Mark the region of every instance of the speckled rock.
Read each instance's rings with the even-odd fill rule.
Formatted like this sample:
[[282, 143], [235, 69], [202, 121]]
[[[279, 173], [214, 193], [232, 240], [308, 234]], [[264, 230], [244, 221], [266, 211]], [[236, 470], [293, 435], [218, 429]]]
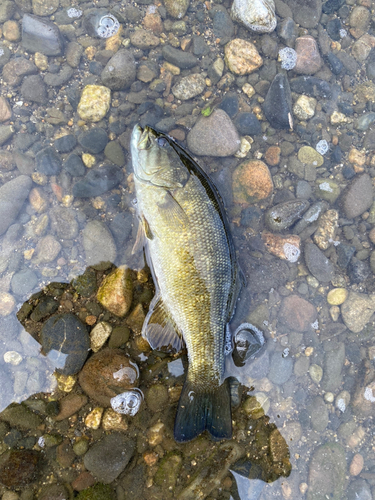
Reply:
[[278, 129], [293, 129], [292, 104], [292, 99], [291, 92], [287, 76], [282, 73], [278, 73], [273, 80], [268, 90], [263, 106], [264, 113], [271, 126]]
[[280, 309], [279, 320], [294, 331], [303, 332], [307, 330], [316, 319], [317, 315], [316, 308], [309, 302], [296, 295], [291, 295], [284, 298]]
[[113, 314], [119, 317], [124, 317], [128, 312], [132, 303], [133, 293], [133, 288], [131, 276], [131, 270], [126, 266], [120, 266], [103, 280], [97, 293], [97, 299], [103, 306]]
[[320, 69], [322, 62], [320, 56], [319, 51], [316, 40], [312, 36], [308, 35], [304, 35], [304, 36], [297, 38], [296, 41], [295, 49], [297, 53], [297, 60], [296, 65], [294, 69], [295, 72], [304, 74], [311, 75], [315, 73]]
[[111, 92], [108, 87], [97, 85], [86, 85], [83, 90], [77, 110], [80, 117], [83, 120], [91, 122], [98, 122], [106, 115], [109, 109], [111, 100]]
[[201, 117], [194, 126], [187, 136], [187, 143], [190, 150], [193, 154], [208, 156], [218, 156], [223, 157], [232, 155], [240, 148], [240, 139], [237, 131], [229, 117], [222, 109], [215, 109], [213, 113], [208, 117]]
[[86, 261], [87, 264], [95, 268], [108, 268], [107, 262], [112, 263], [116, 260], [117, 250], [113, 237], [106, 225], [102, 222], [97, 220], [93, 220], [88, 222], [83, 231], [83, 246], [85, 251]]
[[303, 163], [314, 166], [319, 167], [324, 163], [324, 159], [322, 155], [319, 153], [313, 148], [309, 146], [303, 146], [299, 149], [297, 157]]
[[91, 344], [91, 348], [93, 352], [98, 352], [103, 346], [111, 334], [112, 330], [112, 326], [108, 322], [102, 321], [97, 324], [93, 328], [90, 333]]
[[324, 179], [316, 179], [316, 185], [315, 194], [320, 198], [329, 202], [333, 204], [336, 201], [340, 194], [340, 188], [336, 182], [330, 179]]
[[43, 349], [47, 356], [56, 367], [57, 371], [65, 375], [71, 375], [77, 373], [82, 367], [87, 357], [90, 346], [90, 341], [86, 327], [75, 315], [66, 313], [53, 316], [44, 323], [41, 333], [41, 341]]
[[85, 364], [79, 375], [79, 383], [87, 395], [103, 406], [110, 407], [110, 399], [123, 392], [128, 389], [133, 389], [138, 383], [139, 371], [135, 363], [119, 349], [109, 349], [108, 348], [100, 351], [92, 356]]
[[331, 305], [340, 305], [344, 303], [348, 296], [348, 291], [344, 288], [335, 288], [331, 290], [330, 290], [328, 294], [327, 295], [327, 302]]
[[282, 259], [287, 260], [290, 262], [297, 262], [300, 255], [300, 245], [301, 241], [299, 237], [300, 236], [292, 235], [281, 236], [266, 232], [262, 232], [262, 238], [268, 251], [272, 254]]
[[259, 160], [249, 160], [239, 165], [234, 171], [232, 177], [233, 198], [235, 203], [248, 205], [266, 198], [272, 193], [273, 187], [272, 177], [266, 164]]
[[325, 283], [329, 282], [333, 278], [334, 274], [334, 268], [332, 263], [317, 246], [311, 243], [306, 244], [304, 253], [306, 264], [309, 270], [314, 277], [319, 281]]
[[190, 99], [202, 93], [205, 88], [205, 79], [202, 75], [197, 73], [198, 74], [192, 74], [182, 78], [177, 84], [172, 87], [172, 93], [177, 99], [186, 100]]
[[346, 483], [345, 477], [347, 468], [345, 451], [341, 444], [334, 442], [328, 442], [316, 448], [309, 465], [309, 488], [307, 492], [307, 500], [322, 500], [328, 496], [333, 500], [339, 500], [343, 498], [344, 491]]
[[257, 49], [254, 44], [245, 40], [236, 38], [230, 41], [225, 47], [224, 54], [225, 52], [225, 63], [230, 71], [237, 75], [244, 75], [252, 73], [259, 68], [263, 64], [263, 60], [259, 54]]
[[60, 252], [61, 248], [61, 244], [51, 235], [48, 235], [40, 239], [35, 249], [35, 256], [33, 260], [34, 262], [39, 264], [41, 263], [45, 263], [54, 261]]
[[0, 483], [9, 488], [16, 488], [18, 489], [33, 481], [35, 478], [38, 468], [40, 457], [38, 452], [29, 450], [12, 450], [4, 452], [0, 457]]
[[182, 19], [184, 16], [188, 8], [190, 1], [188, 0], [165, 0], [164, 5], [169, 15], [174, 18], [178, 19]]
[[258, 32], [272, 32], [276, 27], [275, 5], [273, 0], [255, 0], [250, 1], [244, 0], [235, 0], [232, 5], [231, 12], [232, 19], [241, 23], [251, 30]]
[[115, 432], [106, 436], [101, 440], [97, 442], [91, 447], [84, 457], [84, 464], [87, 470], [91, 472], [98, 481], [107, 484], [113, 482], [124, 470], [133, 455], [135, 448], [135, 442], [119, 432]]
[[296, 117], [301, 120], [307, 120], [313, 117], [315, 113], [315, 110], [317, 102], [315, 98], [304, 95], [300, 95], [293, 107], [293, 112]]
[[341, 312], [344, 323], [352, 332], [357, 333], [363, 329], [370, 319], [375, 310], [375, 296], [351, 291], [350, 292], [348, 297], [341, 307]]
[[150, 31], [142, 29], [136, 29], [130, 36], [130, 40], [133, 45], [138, 48], [142, 50], [148, 50], [153, 48], [159, 45], [161, 40]]
[[374, 192], [370, 176], [367, 173], [355, 178], [344, 192], [340, 201], [346, 217], [351, 219], [360, 215], [371, 207], [373, 202]]
[[309, 207], [309, 202], [306, 200], [290, 200], [276, 205], [266, 211], [265, 216], [265, 223], [271, 231], [281, 231], [286, 229], [292, 226], [302, 215]]
[[322, 250], [326, 250], [333, 243], [335, 239], [335, 235], [338, 224], [338, 212], [335, 210], [329, 210], [320, 216], [318, 222], [318, 226], [315, 232], [313, 237], [314, 241], [318, 247]]

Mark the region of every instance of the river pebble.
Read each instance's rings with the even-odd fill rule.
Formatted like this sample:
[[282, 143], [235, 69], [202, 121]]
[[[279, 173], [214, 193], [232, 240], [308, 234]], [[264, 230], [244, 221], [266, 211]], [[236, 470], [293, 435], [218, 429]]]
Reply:
[[310, 35], [306, 35], [296, 39], [295, 45], [295, 49], [297, 54], [297, 58], [296, 65], [294, 69], [295, 72], [304, 74], [311, 75], [317, 72], [320, 68], [322, 64], [317, 44], [314, 38]]
[[32, 53], [37, 52], [41, 53], [47, 56], [59, 56], [63, 54], [63, 40], [57, 25], [47, 19], [31, 15], [27, 13], [23, 15], [22, 22], [22, 45], [24, 49]]
[[85, 364], [79, 375], [79, 383], [87, 395], [105, 407], [110, 407], [110, 399], [123, 392], [128, 389], [132, 389], [137, 386], [139, 374], [138, 368], [134, 362], [119, 349], [109, 349], [108, 348], [100, 351], [92, 356]]
[[309, 470], [309, 488], [307, 494], [308, 500], [315, 500], [322, 499], [328, 495], [337, 499], [342, 498], [345, 486], [346, 460], [345, 452], [341, 444], [333, 442], [329, 442], [316, 448], [310, 461]]
[[66, 419], [70, 417], [79, 411], [86, 404], [88, 400], [86, 396], [82, 394], [71, 393], [59, 400], [59, 412], [53, 419], [59, 422]]
[[32, 184], [30, 177], [22, 175], [4, 184], [0, 188], [0, 234], [3, 234], [15, 221], [25, 201], [29, 194]]
[[205, 79], [201, 74], [197, 73], [198, 74], [192, 74], [182, 78], [177, 84], [172, 87], [172, 93], [177, 99], [186, 100], [193, 98], [202, 93], [205, 88]]
[[59, 314], [52, 317], [44, 323], [41, 333], [41, 341], [44, 351], [59, 372], [65, 375], [71, 375], [77, 373], [82, 367], [87, 357], [90, 345], [90, 341], [86, 327], [75, 315], [67, 313], [68, 314]]
[[278, 129], [293, 129], [292, 104], [291, 90], [286, 75], [279, 73], [275, 77], [270, 86], [264, 101], [263, 108], [264, 113], [271, 126]]
[[297, 100], [293, 107], [293, 112], [296, 117], [301, 120], [307, 120], [313, 117], [315, 113], [316, 103], [317, 103], [315, 98], [302, 95]]
[[259, 160], [248, 160], [238, 166], [233, 172], [232, 179], [233, 199], [235, 203], [245, 204], [248, 206], [252, 203], [267, 198], [273, 192], [273, 181], [269, 170], [266, 164]]
[[94, 352], [98, 352], [103, 346], [111, 334], [112, 330], [112, 326], [107, 322], [101, 321], [94, 327], [90, 333], [91, 345], [91, 350]]
[[311, 378], [315, 384], [319, 385], [320, 382], [323, 376], [323, 370], [320, 366], [316, 364], [312, 364], [309, 368], [309, 373]]
[[341, 307], [341, 312], [345, 325], [354, 333], [358, 333], [363, 329], [370, 319], [375, 310], [375, 297], [372, 295], [350, 291], [348, 298]]
[[[107, 63], [101, 74], [101, 79], [104, 86], [109, 89], [116, 90], [121, 90], [129, 87], [135, 81], [136, 75], [136, 65], [134, 57], [130, 50], [122, 49], [117, 52]], [[98, 120], [90, 120], [93, 121], [100, 121]]]
[[370, 176], [367, 174], [363, 174], [352, 181], [348, 188], [344, 192], [340, 200], [346, 217], [351, 219], [360, 215], [370, 208], [373, 202], [374, 193]]
[[208, 117], [201, 117], [194, 126], [187, 136], [187, 140], [188, 146], [193, 154], [209, 156], [218, 156], [223, 157], [232, 155], [240, 148], [240, 138], [236, 129], [227, 114], [222, 109], [217, 109]]
[[253, 1], [235, 0], [232, 5], [231, 12], [231, 17], [236, 21], [240, 22], [248, 28], [258, 33], [272, 32], [276, 27], [277, 22], [275, 12], [275, 5], [273, 0], [257, 0]]
[[129, 312], [133, 297], [133, 285], [131, 271], [127, 266], [120, 266], [105, 278], [99, 288], [97, 295], [98, 301], [109, 311], [113, 314], [119, 317], [123, 317]]
[[252, 73], [259, 68], [263, 64], [263, 60], [260, 55], [255, 45], [252, 43], [242, 39], [237, 38], [230, 41], [225, 47], [225, 63], [231, 72], [237, 75], [244, 75]]
[[315, 232], [313, 237], [314, 241], [318, 247], [322, 250], [326, 250], [333, 243], [335, 243], [335, 234], [337, 229], [338, 223], [338, 212], [335, 210], [329, 210], [321, 215], [318, 221], [318, 226]]
[[342, 382], [342, 371], [345, 359], [345, 345], [341, 342], [331, 342], [325, 344], [325, 350], [326, 349], [324, 361], [324, 367], [322, 383], [322, 387], [324, 391], [335, 392], [340, 386]]
[[334, 275], [334, 267], [332, 263], [317, 246], [309, 242], [305, 247], [304, 254], [306, 264], [309, 270], [314, 277], [319, 281], [325, 283], [331, 281]]
[[291, 376], [293, 372], [293, 359], [290, 357], [284, 357], [282, 352], [275, 352], [271, 355], [270, 364], [270, 369], [268, 375], [269, 380], [275, 384], [281, 385], [288, 381]]
[[74, 184], [72, 192], [75, 197], [80, 198], [86, 198], [98, 196], [116, 187], [123, 179], [123, 172], [118, 166], [112, 165], [105, 165], [99, 168], [89, 170], [85, 177]]
[[315, 396], [312, 400], [307, 409], [311, 419], [311, 425], [314, 430], [318, 432], [324, 432], [328, 425], [329, 417], [328, 408], [324, 401], [320, 396]]
[[10, 450], [2, 454], [0, 458], [0, 482], [8, 488], [20, 488], [33, 481], [37, 473], [40, 457], [38, 452], [29, 450]]
[[284, 298], [282, 302], [279, 314], [279, 321], [295, 331], [302, 332], [306, 331], [316, 319], [317, 313], [315, 308], [311, 303], [296, 295], [291, 295]]
[[111, 92], [109, 88], [105, 86], [95, 85], [86, 85], [83, 90], [77, 109], [79, 115], [81, 119], [90, 122], [99, 122], [107, 113], [109, 109], [111, 100]]
[[282, 259], [288, 260], [290, 262], [297, 262], [299, 258], [300, 254], [300, 244], [301, 242], [299, 237], [295, 235], [288, 235], [284, 236], [276, 235], [266, 232], [262, 232], [262, 238], [268, 251], [274, 255]]

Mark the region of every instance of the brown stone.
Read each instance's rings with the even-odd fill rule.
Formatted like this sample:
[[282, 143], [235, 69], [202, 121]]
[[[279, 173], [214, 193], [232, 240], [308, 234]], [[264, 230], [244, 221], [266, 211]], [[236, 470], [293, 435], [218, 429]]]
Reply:
[[269, 232], [262, 232], [262, 238], [268, 251], [272, 254], [282, 259], [287, 260], [291, 262], [296, 262], [300, 255], [300, 237], [296, 235], [287, 235], [283, 236], [274, 234]]
[[94, 485], [96, 481], [95, 479], [90, 472], [87, 471], [83, 471], [71, 484], [72, 488], [76, 491], [81, 491], [86, 489]]
[[17, 58], [13, 59], [6, 64], [3, 69], [3, 78], [9, 85], [16, 86], [20, 84], [24, 76], [38, 73], [37, 67], [34, 64], [34, 63], [22, 57]]
[[104, 349], [91, 357], [85, 364], [79, 375], [79, 383], [87, 395], [105, 407], [109, 407], [111, 398], [129, 389], [136, 387], [138, 382], [138, 369], [135, 363], [120, 350], [116, 349]]
[[176, 129], [171, 130], [168, 134], [170, 136], [179, 141], [184, 141], [186, 136], [184, 131], [181, 129], [176, 128]]
[[279, 164], [280, 159], [280, 155], [281, 149], [277, 146], [270, 146], [267, 150], [265, 154], [265, 160], [269, 166], [275, 166]]
[[131, 276], [131, 270], [126, 266], [120, 266], [116, 269], [105, 278], [99, 288], [97, 295], [98, 301], [108, 310], [113, 314], [119, 317], [124, 317], [128, 312], [132, 303], [133, 293], [133, 288]]
[[256, 46], [252, 43], [242, 39], [237, 38], [227, 43], [224, 50], [225, 56], [225, 62], [231, 72], [237, 75], [244, 75], [252, 73], [259, 68], [263, 64], [263, 60], [259, 54]]
[[149, 31], [141, 29], [134, 31], [130, 36], [130, 38], [132, 45], [142, 50], [146, 50], [158, 46], [160, 42], [159, 38]]
[[283, 299], [280, 311], [279, 318], [280, 321], [291, 329], [298, 332], [303, 332], [307, 330], [316, 319], [317, 315], [316, 308], [309, 302], [296, 295], [291, 295]]
[[146, 14], [143, 20], [143, 24], [145, 28], [151, 31], [156, 35], [160, 35], [163, 31], [163, 23], [160, 15], [158, 11], [154, 5], [148, 7]]
[[10, 119], [12, 115], [12, 111], [9, 103], [7, 99], [1, 96], [0, 99], [0, 122], [4, 122]]
[[310, 35], [306, 35], [296, 39], [295, 49], [297, 53], [297, 60], [296, 65], [294, 69], [295, 72], [305, 74], [311, 75], [315, 73], [320, 69], [322, 62], [320, 56], [318, 47], [316, 42], [314, 38]]
[[60, 466], [64, 468], [72, 467], [71, 466], [76, 457], [69, 439], [65, 439], [56, 449], [56, 459]]
[[234, 170], [232, 178], [232, 185], [234, 201], [236, 203], [248, 205], [266, 198], [272, 193], [273, 187], [272, 177], [266, 164], [259, 160], [250, 160], [241, 164]]
[[16, 21], [10, 20], [9, 20], [4, 23], [3, 28], [3, 35], [6, 40], [10, 42], [17, 42], [21, 39], [19, 25]]
[[63, 398], [59, 401], [60, 405], [60, 410], [58, 415], [54, 419], [57, 421], [61, 421], [71, 416], [80, 410], [87, 402], [87, 396], [80, 394], [70, 394]]
[[4, 453], [0, 456], [0, 483], [11, 489], [14, 487], [19, 488], [31, 482], [35, 477], [40, 456], [36, 451], [26, 450], [11, 450]]
[[48, 206], [48, 198], [46, 194], [45, 195], [45, 191], [40, 188], [34, 188], [30, 191], [29, 196], [29, 201], [34, 210], [38, 213], [44, 213]]
[[350, 475], [353, 476], [358, 476], [361, 472], [363, 468], [364, 464], [364, 460], [362, 455], [358, 453], [356, 453], [353, 458], [349, 468]]

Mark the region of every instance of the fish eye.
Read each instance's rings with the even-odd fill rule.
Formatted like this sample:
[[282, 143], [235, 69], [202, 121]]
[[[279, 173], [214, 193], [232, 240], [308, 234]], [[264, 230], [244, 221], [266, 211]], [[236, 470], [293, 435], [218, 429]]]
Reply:
[[157, 140], [157, 144], [161, 147], [165, 147], [168, 143], [168, 141], [163, 137], [159, 137]]

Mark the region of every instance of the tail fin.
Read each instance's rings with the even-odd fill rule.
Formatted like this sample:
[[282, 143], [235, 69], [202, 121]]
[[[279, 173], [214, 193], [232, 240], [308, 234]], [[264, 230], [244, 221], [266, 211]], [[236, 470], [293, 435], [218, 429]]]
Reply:
[[192, 383], [186, 380], [181, 393], [176, 416], [174, 430], [174, 437], [177, 442], [185, 442], [193, 439], [207, 429], [214, 440], [230, 439], [232, 435], [232, 421], [231, 416], [230, 393], [228, 380], [225, 380], [221, 386], [203, 393], [201, 389], [197, 390]]

